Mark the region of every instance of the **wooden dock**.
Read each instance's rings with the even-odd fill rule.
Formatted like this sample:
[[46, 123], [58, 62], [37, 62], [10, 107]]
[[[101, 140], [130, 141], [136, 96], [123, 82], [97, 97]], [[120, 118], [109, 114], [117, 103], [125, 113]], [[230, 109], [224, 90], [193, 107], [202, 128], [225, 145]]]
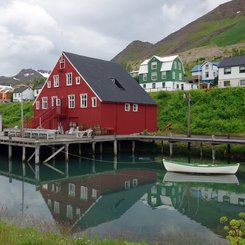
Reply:
[[[87, 144], [91, 144], [91, 151], [94, 156], [97, 144], [99, 147], [100, 153], [103, 153], [103, 142], [111, 142], [113, 145], [113, 154], [116, 155], [118, 154], [118, 145], [122, 141], [129, 141], [132, 146], [132, 153], [136, 152], [135, 151], [135, 142], [138, 141], [150, 141], [148, 142], [157, 141], [162, 143], [165, 142], [169, 142], [169, 152], [171, 157], [173, 154], [173, 144], [178, 142], [195, 143], [200, 143], [200, 151], [202, 156], [202, 147], [203, 143], [211, 144], [212, 148], [212, 159], [215, 160], [215, 145], [223, 144], [227, 145], [227, 151], [230, 152], [230, 145], [235, 144], [245, 144], [245, 138], [220, 137], [214, 136], [194, 136], [190, 137], [182, 136], [161, 136], [153, 135], [155, 136], [141, 135], [109, 135], [89, 137], [77, 137], [73, 135], [58, 135], [53, 138], [25, 138], [18, 136], [5, 136], [2, 131], [0, 134], [0, 144], [8, 146], [8, 155], [9, 159], [12, 159], [12, 147], [15, 146], [22, 147], [22, 161], [29, 161], [34, 157], [36, 165], [40, 163], [40, 151], [43, 146], [60, 146], [51, 156], [43, 162], [47, 162], [60, 152], [65, 152], [65, 160], [68, 160], [69, 156], [69, 145], [78, 145], [78, 155], [81, 156], [81, 145], [86, 143]], [[33, 154], [26, 160], [26, 148], [33, 148]]]

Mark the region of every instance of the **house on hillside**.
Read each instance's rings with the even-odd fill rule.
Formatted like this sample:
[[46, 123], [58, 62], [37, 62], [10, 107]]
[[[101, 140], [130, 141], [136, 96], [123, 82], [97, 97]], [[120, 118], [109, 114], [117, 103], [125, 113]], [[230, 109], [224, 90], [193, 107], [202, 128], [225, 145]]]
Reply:
[[40, 93], [43, 86], [43, 84], [41, 84], [37, 85], [36, 87], [34, 87], [33, 91], [34, 89], [34, 98], [36, 99], [39, 94]]
[[34, 100], [34, 93], [32, 88], [30, 87], [20, 87], [15, 89], [14, 88], [13, 95], [13, 102], [20, 102], [21, 100], [26, 101]]
[[219, 88], [230, 87], [242, 86], [243, 88], [245, 85], [245, 57], [244, 55], [242, 56], [237, 56], [225, 58], [219, 65], [218, 68], [218, 72], [219, 76], [218, 85]]
[[208, 85], [213, 84], [216, 77], [217, 78], [218, 76], [218, 68], [219, 62], [211, 62], [207, 61], [202, 64], [202, 83], [204, 83]]
[[12, 93], [14, 89], [10, 86], [0, 85], [0, 103], [10, 102], [11, 100], [11, 93]]
[[66, 52], [63, 52], [54, 67], [50, 75], [34, 103], [34, 117], [30, 123], [29, 127], [40, 127], [54, 129], [61, 127], [66, 131], [71, 125], [75, 125], [81, 128], [90, 127], [97, 125], [102, 129], [106, 129], [112, 133], [123, 134], [139, 133], [145, 130], [154, 131], [157, 129], [157, 106], [155, 102], [139, 85], [120, 65], [112, 62], [82, 56]]
[[150, 59], [145, 60], [140, 66], [139, 71], [139, 82], [142, 87], [148, 92], [152, 92], [164, 90], [172, 91], [179, 90], [189, 90], [197, 87], [196, 85], [188, 83], [184, 81], [184, 69], [183, 64], [179, 56], [175, 55], [174, 56], [162, 57], [154, 56]]

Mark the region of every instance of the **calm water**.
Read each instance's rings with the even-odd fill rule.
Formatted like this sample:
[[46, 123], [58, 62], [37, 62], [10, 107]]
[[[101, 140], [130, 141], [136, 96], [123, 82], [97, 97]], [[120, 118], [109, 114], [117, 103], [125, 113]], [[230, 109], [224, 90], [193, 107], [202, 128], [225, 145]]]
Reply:
[[198, 179], [192, 175], [166, 173], [161, 162], [162, 157], [158, 155], [152, 156], [122, 155], [116, 159], [110, 156], [99, 157], [95, 160], [85, 159], [73, 159], [66, 163], [59, 160], [50, 162], [48, 166], [41, 165], [37, 168], [32, 164], [23, 164], [17, 161], [11, 161], [1, 158], [0, 171], [0, 205], [7, 208], [8, 215], [19, 218], [26, 217], [42, 218], [51, 222], [64, 224], [77, 236], [84, 234], [91, 236], [115, 238], [121, 237], [133, 241], [142, 241], [155, 242], [172, 241], [176, 244], [187, 244], [190, 240], [192, 244], [227, 244], [223, 238], [223, 228], [219, 223], [220, 216], [236, 217], [239, 212], [244, 211], [245, 203], [245, 168], [241, 166], [236, 176], [206, 176]]

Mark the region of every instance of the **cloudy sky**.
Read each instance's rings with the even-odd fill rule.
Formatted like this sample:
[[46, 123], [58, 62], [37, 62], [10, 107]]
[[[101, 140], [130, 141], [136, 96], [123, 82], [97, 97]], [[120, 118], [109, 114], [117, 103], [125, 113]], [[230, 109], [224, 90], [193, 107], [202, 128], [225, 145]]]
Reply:
[[190, 0], [77, 0], [0, 0], [0, 75], [12, 76], [19, 72], [22, 68], [45, 69], [50, 70], [52, 69], [62, 50], [92, 57], [110, 60], [127, 46], [131, 42], [135, 40], [147, 41], [154, 43], [199, 17], [228, 0], [202, 0], [202, 1]]

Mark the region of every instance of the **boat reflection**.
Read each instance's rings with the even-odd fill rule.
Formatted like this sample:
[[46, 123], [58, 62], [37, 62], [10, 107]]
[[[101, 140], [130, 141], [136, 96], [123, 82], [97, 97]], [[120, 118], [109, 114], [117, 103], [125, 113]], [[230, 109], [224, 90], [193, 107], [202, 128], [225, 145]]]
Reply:
[[164, 175], [163, 182], [186, 182], [205, 183], [214, 183], [233, 184], [239, 184], [239, 182], [236, 176], [237, 175], [205, 175], [189, 174], [170, 172], [168, 172]]

